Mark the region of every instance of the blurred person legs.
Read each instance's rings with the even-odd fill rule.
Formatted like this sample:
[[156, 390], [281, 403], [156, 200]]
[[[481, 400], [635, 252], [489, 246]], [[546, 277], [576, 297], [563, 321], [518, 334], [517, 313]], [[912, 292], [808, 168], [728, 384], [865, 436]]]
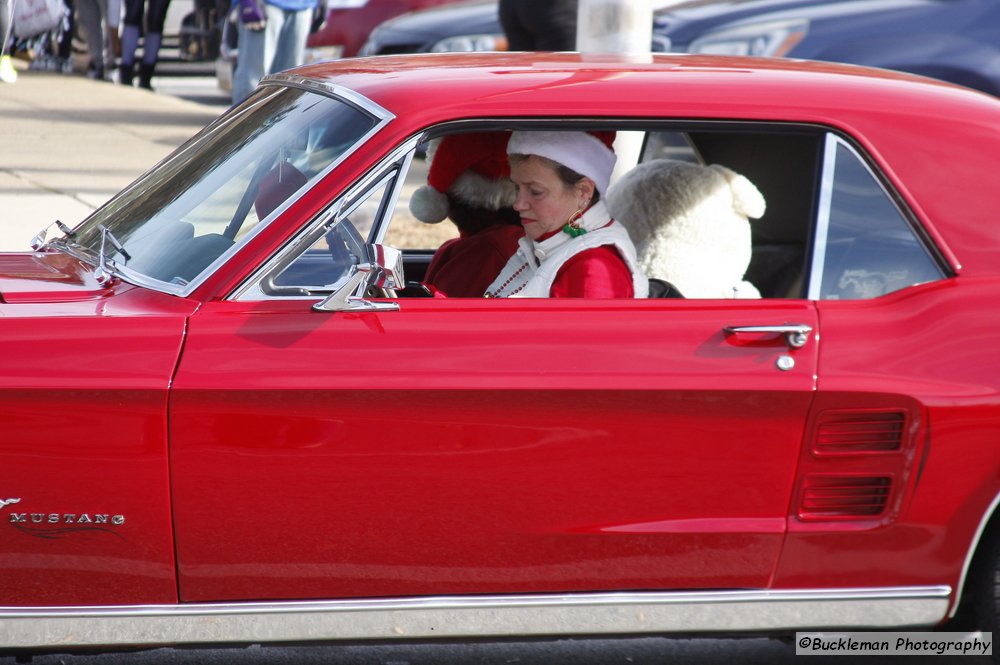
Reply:
[[76, 0], [76, 7], [80, 23], [86, 42], [90, 58], [90, 62], [87, 72], [88, 78], [102, 81], [105, 77], [106, 65], [113, 61], [110, 56], [109, 42], [107, 36], [106, 24], [107, 10], [107, 0]]
[[249, 95], [262, 77], [265, 70], [265, 45], [266, 37], [263, 29], [258, 29], [248, 26], [245, 22], [240, 22], [239, 27], [238, 42], [239, 46], [237, 62], [233, 73], [232, 88], [232, 100], [234, 104], [240, 102]]
[[499, 0], [499, 17], [508, 41], [508, 48], [512, 51], [567, 51], [576, 49], [576, 37], [578, 4], [577, 0]]
[[116, 63], [121, 57], [121, 45], [120, 34], [122, 14], [122, 0], [107, 0], [107, 15], [106, 19], [110, 44], [110, 53]]
[[[136, 63], [135, 59], [141, 35], [143, 42], [143, 58], [138, 64], [139, 87], [152, 90], [151, 80], [155, 70], [162, 41], [164, 24], [170, 0], [148, 0], [148, 4], [140, 0], [125, 0], [125, 15], [122, 28], [121, 47], [120, 82], [125, 85], [131, 85], [134, 79]], [[146, 33], [142, 35], [143, 17], [146, 19]]]
[[9, 83], [14, 83], [17, 79], [17, 73], [14, 67], [9, 53], [8, 48], [12, 35], [13, 0], [0, 0], [0, 39], [3, 39], [0, 43], [0, 82]]
[[312, 6], [296, 9], [286, 9], [270, 4], [264, 4], [264, 28], [255, 30], [241, 21], [239, 36], [239, 53], [233, 80], [233, 103], [239, 103], [251, 93], [264, 75], [276, 73], [302, 64], [304, 60], [304, 49], [312, 21], [314, 1]]
[[301, 65], [304, 61], [305, 44], [309, 34], [313, 16], [312, 8], [297, 10], [287, 10], [271, 5], [267, 6], [268, 25], [265, 29], [266, 34], [273, 22], [272, 15], [279, 15], [283, 17], [279, 27], [275, 29], [274, 50], [270, 55], [265, 50], [265, 62], [270, 62], [267, 73], [272, 74]]
[[121, 54], [119, 66], [119, 81], [122, 85], [131, 86], [134, 80], [135, 55], [141, 35], [141, 28], [143, 20], [144, 8], [144, 0], [124, 0], [125, 14], [121, 29]]
[[76, 23], [75, 10], [75, 0], [64, 0], [64, 3], [67, 7], [62, 26], [53, 46], [56, 56], [56, 60], [58, 71], [65, 74], [72, 74], [74, 70], [72, 55], [73, 49], [73, 39], [74, 27]]

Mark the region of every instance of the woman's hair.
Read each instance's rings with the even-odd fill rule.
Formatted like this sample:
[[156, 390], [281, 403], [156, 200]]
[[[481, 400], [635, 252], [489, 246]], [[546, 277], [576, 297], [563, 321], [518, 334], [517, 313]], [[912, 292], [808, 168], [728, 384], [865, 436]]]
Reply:
[[[538, 155], [534, 155], [513, 153], [508, 155], [509, 163], [513, 166], [521, 163], [533, 157], [553, 169], [561, 181], [566, 187], [571, 188], [587, 177], [552, 159]], [[593, 192], [593, 196], [590, 202], [595, 203], [600, 200], [600, 193], [595, 185]]]

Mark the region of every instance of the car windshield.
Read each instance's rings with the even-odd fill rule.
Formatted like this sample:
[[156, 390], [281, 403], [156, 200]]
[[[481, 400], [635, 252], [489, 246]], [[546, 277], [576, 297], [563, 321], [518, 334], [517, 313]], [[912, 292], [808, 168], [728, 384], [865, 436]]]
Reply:
[[124, 246], [124, 252], [105, 241], [105, 260], [126, 277], [146, 278], [174, 285], [170, 290], [179, 292], [263, 223], [283, 211], [283, 205], [310, 182], [321, 177], [376, 126], [380, 119], [348, 102], [293, 87], [265, 86], [240, 110], [208, 128], [89, 217], [69, 238], [52, 243], [98, 264], [105, 229]]

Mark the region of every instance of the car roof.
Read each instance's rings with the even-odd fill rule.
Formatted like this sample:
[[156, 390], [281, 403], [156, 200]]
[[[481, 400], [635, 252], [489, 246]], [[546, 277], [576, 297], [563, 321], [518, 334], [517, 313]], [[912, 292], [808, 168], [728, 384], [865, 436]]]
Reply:
[[553, 53], [445, 53], [361, 58], [325, 62], [296, 69], [294, 73], [319, 83], [342, 85], [374, 101], [398, 117], [430, 116], [438, 119], [451, 113], [516, 117], [523, 114], [565, 116], [568, 102], [582, 116], [617, 114], [623, 117], [668, 117], [696, 112], [698, 116], [711, 115], [714, 108], [721, 117], [743, 117], [757, 109], [767, 119], [787, 119], [783, 115], [833, 108], [840, 112], [869, 111], [897, 104], [899, 113], [907, 113], [917, 104], [976, 104], [979, 94], [951, 84], [898, 72], [834, 63], [780, 59], [671, 54], [636, 57], [607, 54]]

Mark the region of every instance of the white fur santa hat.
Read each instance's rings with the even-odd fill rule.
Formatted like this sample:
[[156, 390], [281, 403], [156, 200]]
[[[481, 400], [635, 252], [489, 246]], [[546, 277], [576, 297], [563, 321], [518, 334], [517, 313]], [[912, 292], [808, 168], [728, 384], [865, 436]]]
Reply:
[[516, 192], [510, 177], [510, 170], [506, 154], [506, 146], [510, 133], [498, 131], [454, 134], [432, 141], [428, 149], [427, 157], [429, 161], [428, 184], [418, 188], [410, 198], [409, 209], [418, 220], [428, 223], [439, 223], [448, 217], [450, 207], [448, 196], [452, 196], [468, 205], [495, 211], [513, 205]]
[[602, 196], [607, 193], [610, 180], [617, 158], [613, 150], [615, 132], [547, 131], [513, 131], [507, 146], [507, 154], [534, 155], [547, 158], [591, 179]]

